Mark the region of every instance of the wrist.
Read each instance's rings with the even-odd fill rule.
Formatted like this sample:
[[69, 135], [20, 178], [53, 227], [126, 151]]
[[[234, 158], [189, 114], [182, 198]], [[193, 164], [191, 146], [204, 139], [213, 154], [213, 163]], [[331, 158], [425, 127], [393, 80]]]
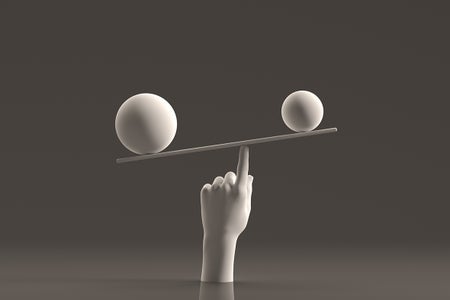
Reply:
[[237, 236], [224, 234], [225, 235], [209, 235], [205, 234], [203, 241], [203, 257], [201, 281], [212, 282], [232, 282], [234, 269], [233, 270], [235, 252], [237, 240]]
[[212, 234], [208, 234], [204, 233], [203, 238], [203, 243], [209, 244], [220, 245], [224, 247], [237, 242], [238, 235], [234, 234], [224, 233], [216, 234], [218, 233]]

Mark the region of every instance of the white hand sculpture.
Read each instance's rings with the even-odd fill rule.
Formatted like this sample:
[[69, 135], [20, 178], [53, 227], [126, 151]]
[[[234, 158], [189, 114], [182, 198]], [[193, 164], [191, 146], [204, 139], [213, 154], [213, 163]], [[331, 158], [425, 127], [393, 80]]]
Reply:
[[251, 209], [251, 200], [253, 176], [248, 175], [249, 163], [249, 150], [247, 146], [241, 146], [239, 154], [239, 159], [236, 176], [233, 172], [228, 172], [224, 178], [220, 177], [216, 177], [213, 184], [205, 184], [201, 191], [201, 213], [204, 232], [203, 247], [203, 259], [201, 281], [208, 282], [233, 282], [233, 273], [234, 257], [237, 239], [246, 227]]

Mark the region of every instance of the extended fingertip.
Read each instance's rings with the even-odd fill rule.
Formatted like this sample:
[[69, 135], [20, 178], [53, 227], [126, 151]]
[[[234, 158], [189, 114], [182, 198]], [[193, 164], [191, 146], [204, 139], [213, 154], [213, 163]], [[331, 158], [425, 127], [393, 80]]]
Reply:
[[248, 160], [249, 154], [249, 147], [246, 145], [242, 145], [244, 146], [240, 146], [239, 153], [239, 157], [244, 160]]
[[249, 168], [249, 147], [247, 146], [241, 146], [240, 149], [239, 153], [239, 157], [237, 169], [237, 178], [236, 183], [239, 185], [245, 185], [247, 181]]

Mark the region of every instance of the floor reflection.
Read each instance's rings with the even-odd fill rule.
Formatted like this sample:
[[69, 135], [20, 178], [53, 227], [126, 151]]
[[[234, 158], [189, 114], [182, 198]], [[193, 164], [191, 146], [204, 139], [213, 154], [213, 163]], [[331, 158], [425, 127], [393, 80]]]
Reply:
[[170, 299], [203, 300], [240, 299], [244, 300], [301, 299], [335, 299], [356, 300], [372, 298], [387, 299], [449, 299], [450, 291], [449, 281], [450, 259], [447, 250], [415, 252], [403, 248], [396, 250], [361, 250], [355, 251], [335, 249], [318, 250], [314, 249], [310, 251], [295, 249], [291, 252], [281, 251], [259, 252], [257, 257], [254, 252], [242, 253], [238, 275], [234, 284], [200, 283], [200, 271], [201, 255], [197, 252], [185, 250], [185, 256], [181, 256], [176, 252], [145, 250], [122, 252], [114, 252], [110, 249], [90, 250], [83, 251], [79, 250], [35, 250], [31, 249], [8, 251], [0, 248], [0, 300], [29, 299], [63, 300], [68, 299], [99, 300], [129, 300]]
[[200, 282], [199, 300], [234, 300], [234, 283], [212, 283]]

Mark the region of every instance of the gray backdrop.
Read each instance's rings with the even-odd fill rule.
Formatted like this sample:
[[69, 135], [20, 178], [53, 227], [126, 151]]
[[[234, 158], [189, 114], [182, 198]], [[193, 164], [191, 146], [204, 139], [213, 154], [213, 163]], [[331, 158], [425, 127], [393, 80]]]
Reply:
[[159, 94], [171, 103], [178, 117], [178, 134], [167, 150], [286, 133], [290, 132], [279, 115], [282, 102], [290, 92], [300, 89], [313, 90], [322, 100], [326, 111], [320, 128], [339, 127], [338, 134], [254, 146], [250, 148], [251, 172], [255, 177], [252, 214], [241, 243], [393, 244], [420, 244], [441, 245], [449, 241], [448, 79], [450, 43], [447, 37], [450, 24], [447, 5], [421, 1], [390, 1], [382, 4], [377, 1], [246, 1], [221, 3], [180, 1], [84, 1], [29, 1], [25, 3], [2, 1], [0, 5], [1, 146], [0, 241], [1, 245], [80, 244], [121, 244], [200, 245], [202, 237], [199, 200], [201, 185], [236, 168], [238, 148], [121, 165], [115, 165], [115, 158], [130, 155], [116, 137], [114, 127], [115, 113], [123, 101], [136, 93], [149, 92]]

